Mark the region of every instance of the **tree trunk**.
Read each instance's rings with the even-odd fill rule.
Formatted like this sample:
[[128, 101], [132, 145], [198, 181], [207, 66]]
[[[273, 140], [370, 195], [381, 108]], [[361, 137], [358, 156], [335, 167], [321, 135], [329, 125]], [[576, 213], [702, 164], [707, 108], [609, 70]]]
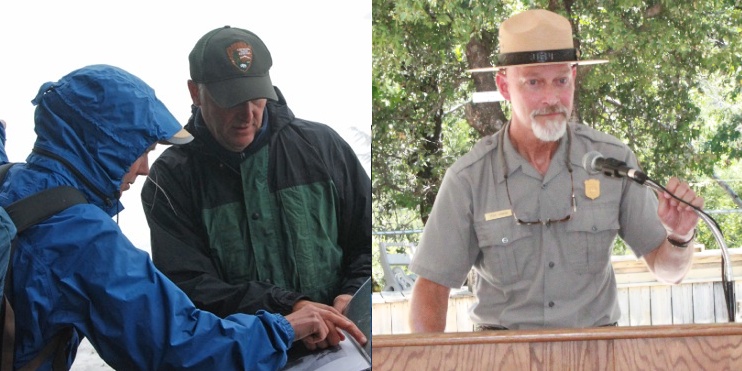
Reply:
[[[464, 108], [465, 112], [465, 116], [470, 126], [476, 130], [480, 136], [491, 135], [501, 128], [506, 119], [499, 102], [491, 102], [476, 104], [468, 103]], [[481, 37], [474, 36], [468, 42], [465, 51], [469, 67], [470, 68], [490, 67], [492, 64], [490, 59], [493, 54], [493, 49], [496, 43], [496, 36], [490, 32], [483, 31]], [[491, 72], [472, 73], [472, 77], [476, 92], [496, 91], [495, 73]]]

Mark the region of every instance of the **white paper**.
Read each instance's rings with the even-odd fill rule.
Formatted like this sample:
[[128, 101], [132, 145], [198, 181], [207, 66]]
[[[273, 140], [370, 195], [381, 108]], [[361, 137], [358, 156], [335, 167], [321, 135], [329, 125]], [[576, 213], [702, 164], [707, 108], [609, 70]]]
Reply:
[[341, 341], [338, 346], [316, 351], [295, 360], [290, 360], [282, 370], [287, 371], [361, 371], [371, 370], [370, 358], [359, 344], [348, 334], [344, 332], [345, 336], [345, 340]]

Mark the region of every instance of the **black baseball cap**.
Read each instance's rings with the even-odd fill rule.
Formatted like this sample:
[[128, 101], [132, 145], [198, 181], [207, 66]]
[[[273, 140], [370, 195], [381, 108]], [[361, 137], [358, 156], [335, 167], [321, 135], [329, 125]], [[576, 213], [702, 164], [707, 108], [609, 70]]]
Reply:
[[198, 41], [189, 55], [190, 71], [191, 78], [195, 83], [204, 83], [215, 102], [223, 107], [230, 107], [246, 101], [264, 98], [277, 101], [278, 99], [269, 75], [269, 70], [272, 65], [272, 59], [269, 51], [261, 39], [252, 32], [242, 29], [225, 26], [213, 30], [204, 35]]

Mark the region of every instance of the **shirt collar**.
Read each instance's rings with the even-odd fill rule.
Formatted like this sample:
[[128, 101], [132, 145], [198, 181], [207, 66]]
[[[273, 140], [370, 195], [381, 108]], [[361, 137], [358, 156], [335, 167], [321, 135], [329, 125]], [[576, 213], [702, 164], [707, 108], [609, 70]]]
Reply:
[[[508, 130], [511, 122], [510, 121], [496, 134], [498, 143], [499, 161], [494, 165], [501, 170], [496, 172], [497, 182], [504, 182], [504, 178], [507, 172], [508, 177], [520, 169], [522, 173], [535, 178], [542, 178], [541, 174], [536, 171], [517, 151], [514, 147], [510, 138]], [[571, 150], [572, 124], [568, 122], [566, 131], [564, 136], [559, 139], [559, 146], [550, 163], [556, 163], [561, 166], [557, 167], [550, 166], [543, 178], [545, 182], [557, 175], [562, 171], [567, 170], [572, 167], [572, 164], [567, 164], [568, 159], [567, 152]]]

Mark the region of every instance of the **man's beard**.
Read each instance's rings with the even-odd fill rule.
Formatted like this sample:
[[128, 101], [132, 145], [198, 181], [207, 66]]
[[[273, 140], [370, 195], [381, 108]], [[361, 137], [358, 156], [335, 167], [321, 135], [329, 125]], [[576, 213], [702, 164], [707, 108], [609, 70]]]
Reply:
[[[549, 107], [536, 110], [531, 113], [531, 124], [534, 135], [540, 140], [544, 142], [553, 142], [558, 140], [563, 137], [566, 131], [566, 127], [569, 120], [569, 112], [567, 108], [561, 105], [557, 105], [555, 106]], [[564, 114], [564, 118], [560, 119], [546, 120], [543, 124], [538, 122], [535, 117], [538, 115], [550, 114], [553, 113], [560, 113]]]

